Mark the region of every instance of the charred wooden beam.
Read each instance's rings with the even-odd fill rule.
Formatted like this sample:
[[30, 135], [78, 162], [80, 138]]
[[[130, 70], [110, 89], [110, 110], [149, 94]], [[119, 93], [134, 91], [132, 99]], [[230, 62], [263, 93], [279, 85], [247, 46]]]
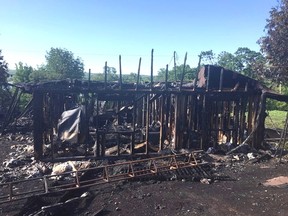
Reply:
[[165, 120], [165, 99], [166, 99], [165, 95], [162, 95], [162, 97], [160, 99], [161, 104], [160, 109], [160, 121], [161, 125], [160, 128], [159, 145], [159, 151], [163, 149], [163, 144], [165, 139], [166, 133], [166, 129], [165, 125], [166, 127]]
[[140, 57], [139, 62], [137, 74], [137, 77], [136, 90], [137, 91], [139, 87], [140, 77], [140, 73], [141, 63], [141, 59]]
[[166, 65], [165, 76], [165, 91], [167, 91], [168, 85], [167, 87], [168, 83], [167, 85], [168, 77], [168, 64]]
[[133, 132], [132, 133], [132, 137], [130, 149], [130, 154], [134, 154], [135, 143], [135, 139], [136, 125], [136, 120], [137, 116], [136, 115], [136, 111], [137, 103], [135, 98], [134, 97], [133, 104], [133, 109], [132, 113], [133, 111], [132, 118], [133, 118], [132, 121], [132, 128]]
[[259, 113], [256, 122], [257, 127], [255, 133], [255, 141], [254, 146], [255, 148], [259, 148], [262, 146], [264, 139], [265, 124], [266, 112], [266, 94], [262, 92], [259, 106]]
[[44, 141], [43, 139], [44, 127], [45, 127], [43, 123], [44, 123], [43, 114], [43, 94], [38, 92], [34, 92], [33, 95], [33, 123], [34, 131], [33, 129], [34, 141], [34, 151], [35, 159], [38, 160], [42, 158], [43, 154], [43, 145]]
[[173, 55], [174, 65], [174, 70], [175, 82], [177, 82], [177, 77], [176, 64], [176, 52], [175, 50]]
[[107, 69], [108, 69], [107, 65], [107, 61], [105, 62], [104, 75], [104, 88], [107, 89]]
[[209, 91], [209, 89], [210, 85], [209, 87], [210, 81], [211, 71], [211, 67], [212, 66], [208, 65], [208, 70], [207, 74], [208, 72], [206, 83], [206, 91]]
[[122, 89], [122, 81], [123, 83], [122, 78], [122, 68], [121, 55], [119, 55], [119, 76], [120, 90]]
[[150, 118], [150, 110], [151, 112], [150, 103], [150, 94], [147, 94], [146, 107], [146, 130], [145, 137], [146, 135], [145, 139], [146, 143], [145, 153], [148, 154], [149, 142], [149, 134]]
[[201, 66], [201, 63], [202, 55], [199, 55], [199, 59], [198, 64], [196, 76], [194, 80], [194, 84], [193, 89], [194, 91], [196, 89], [198, 77]]
[[182, 87], [185, 75], [186, 66], [187, 56], [187, 51], [185, 55], [183, 69], [181, 77], [180, 90], [181, 92], [182, 88]]
[[153, 88], [153, 59], [154, 49], [152, 49], [151, 52], [151, 67], [150, 82], [151, 82], [150, 85], [151, 91]]
[[223, 78], [224, 70], [222, 67], [220, 74], [219, 88], [219, 91], [222, 91], [223, 85]]

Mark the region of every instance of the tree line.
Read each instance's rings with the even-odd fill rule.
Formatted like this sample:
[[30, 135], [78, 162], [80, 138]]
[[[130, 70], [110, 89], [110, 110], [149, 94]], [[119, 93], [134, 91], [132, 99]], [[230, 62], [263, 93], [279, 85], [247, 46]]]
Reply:
[[[21, 62], [16, 64], [16, 72], [11, 79], [14, 83], [33, 82], [37, 82], [51, 80], [68, 79], [83, 79], [88, 77], [88, 72], [84, 72], [84, 64], [80, 57], [74, 57], [74, 54], [70, 51], [66, 49], [56, 48], [50, 48], [52, 49], [45, 54], [46, 63], [36, 68], [30, 66]], [[233, 53], [231, 53], [224, 51], [217, 55], [211, 50], [207, 51], [203, 51], [198, 55], [200, 66], [207, 64], [211, 64], [221, 66], [227, 69], [241, 73], [252, 78], [264, 81], [268, 79], [263, 72], [263, 68], [267, 68], [265, 56], [262, 53], [251, 50], [246, 47], [240, 47]], [[185, 64], [177, 65], [176, 64], [168, 70], [168, 81], [180, 81], [184, 72], [184, 81], [192, 81], [197, 74], [198, 66], [192, 68], [189, 64], [183, 65]], [[108, 67], [103, 67], [103, 72], [101, 73], [92, 74], [91, 80], [104, 81], [104, 73], [106, 69], [107, 81], [115, 81], [119, 80], [119, 74], [115, 67], [106, 66]], [[123, 74], [122, 78], [124, 82], [136, 82], [137, 78], [137, 72], [130, 72], [130, 74]], [[157, 81], [164, 81], [165, 79], [166, 68], [160, 68], [154, 78]], [[149, 76], [141, 76], [142, 81], [149, 81]]]
[[[280, 0], [277, 5], [271, 9], [270, 14], [265, 27], [265, 35], [256, 42], [260, 45], [260, 51], [256, 52], [246, 47], [240, 47], [232, 53], [226, 51], [216, 54], [211, 50], [199, 52], [199, 66], [192, 67], [188, 64], [175, 65], [168, 69], [168, 81], [178, 81], [183, 78], [186, 81], [192, 81], [195, 77], [197, 73], [198, 67], [204, 64], [211, 64], [218, 65], [223, 67], [243, 74], [252, 78], [256, 79], [277, 90], [280, 88], [281, 93], [288, 94], [288, 49], [286, 45], [288, 42], [288, 0]], [[0, 48], [0, 112], [7, 106], [8, 98], [11, 98], [11, 93], [8, 88], [7, 83], [9, 80], [15, 83], [24, 82], [38, 82], [47, 80], [72, 79], [82, 79], [88, 76], [84, 69], [84, 63], [80, 57], [75, 57], [73, 53], [67, 49], [55, 48], [51, 48], [45, 55], [46, 63], [36, 68], [30, 66], [21, 62], [16, 64], [16, 73], [11, 77], [8, 72], [8, 65], [4, 58]], [[115, 68], [107, 66], [105, 66], [102, 73], [92, 74], [91, 80], [104, 80], [104, 71], [106, 70], [108, 81], [114, 81], [119, 80], [119, 74]], [[122, 78], [124, 82], [137, 82], [137, 72], [132, 72], [129, 74], [123, 74]], [[160, 68], [153, 79], [156, 81], [165, 81], [166, 68]], [[145, 82], [150, 80], [149, 76], [142, 75], [140, 79]]]

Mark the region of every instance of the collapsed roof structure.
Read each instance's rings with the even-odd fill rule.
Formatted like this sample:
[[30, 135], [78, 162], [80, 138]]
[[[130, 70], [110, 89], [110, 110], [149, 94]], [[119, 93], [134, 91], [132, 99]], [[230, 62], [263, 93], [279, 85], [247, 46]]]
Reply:
[[281, 101], [288, 101], [288, 96], [276, 94], [263, 86], [257, 81], [241, 74], [216, 66], [206, 65], [199, 71], [196, 80], [190, 83], [181, 82], [167, 82], [168, 73], [164, 82], [153, 82], [153, 74], [149, 83], [139, 83], [139, 75], [136, 83], [123, 83], [121, 77], [118, 82], [108, 82], [106, 73], [104, 81], [78, 80], [71, 80], [51, 81], [39, 84], [26, 84], [21, 86], [22, 90], [33, 95], [32, 107], [33, 113], [34, 139], [34, 151], [36, 159], [65, 160], [88, 158], [100, 159], [107, 157], [129, 157], [158, 153], [166, 149], [207, 149], [218, 145], [224, 142], [230, 142], [234, 144], [239, 144], [250, 139], [250, 144], [257, 149], [262, 145], [264, 138], [264, 128], [266, 104], [266, 98], [271, 98]]

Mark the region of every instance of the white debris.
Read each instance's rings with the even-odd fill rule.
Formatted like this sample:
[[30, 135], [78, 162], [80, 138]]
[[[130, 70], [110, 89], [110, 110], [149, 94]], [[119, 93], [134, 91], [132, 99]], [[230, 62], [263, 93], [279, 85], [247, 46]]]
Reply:
[[233, 155], [233, 159], [237, 161], [241, 160], [240, 159], [238, 155]]
[[210, 184], [211, 183], [211, 179], [203, 178], [199, 181], [203, 184]]
[[54, 164], [54, 166], [53, 166], [51, 175], [58, 175], [62, 174], [66, 172], [72, 171], [76, 171], [75, 167], [69, 163], [69, 161], [67, 162], [58, 164]]
[[91, 162], [87, 161], [66, 161], [68, 162], [54, 164], [51, 175], [59, 175], [64, 173], [67, 172], [81, 170], [89, 168], [91, 166]]
[[80, 197], [83, 198], [87, 197], [91, 194], [88, 192], [83, 193]]
[[249, 160], [255, 159], [255, 157], [253, 153], [251, 152], [252, 153], [248, 153], [247, 156]]
[[33, 153], [34, 151], [34, 147], [32, 145], [29, 145], [25, 146], [23, 150], [28, 153]]

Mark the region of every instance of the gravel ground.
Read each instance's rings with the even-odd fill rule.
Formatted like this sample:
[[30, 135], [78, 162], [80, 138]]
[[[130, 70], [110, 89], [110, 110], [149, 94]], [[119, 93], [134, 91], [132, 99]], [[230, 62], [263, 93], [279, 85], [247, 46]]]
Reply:
[[[165, 179], [153, 178], [139, 180], [117, 182], [59, 194], [55, 194], [47, 196], [35, 197], [20, 201], [0, 205], [0, 215], [81, 215], [86, 216], [113, 215], [144, 215], [212, 215], [265, 215], [269, 216], [278, 215], [287, 215], [288, 209], [288, 184], [282, 181], [288, 177], [288, 161], [284, 159], [281, 164], [275, 159], [254, 163], [247, 161], [236, 161], [232, 162], [223, 156], [212, 156], [214, 161], [212, 166], [213, 172], [220, 178], [206, 179], [184, 178], [173, 179], [169, 178]], [[10, 147], [16, 142], [2, 140], [0, 143], [1, 147], [0, 156], [0, 162], [2, 163], [12, 150]], [[272, 186], [264, 184], [269, 180], [280, 176], [283, 184], [273, 184]], [[56, 205], [45, 211], [40, 211], [43, 206], [53, 205], [59, 203], [62, 205]]]

